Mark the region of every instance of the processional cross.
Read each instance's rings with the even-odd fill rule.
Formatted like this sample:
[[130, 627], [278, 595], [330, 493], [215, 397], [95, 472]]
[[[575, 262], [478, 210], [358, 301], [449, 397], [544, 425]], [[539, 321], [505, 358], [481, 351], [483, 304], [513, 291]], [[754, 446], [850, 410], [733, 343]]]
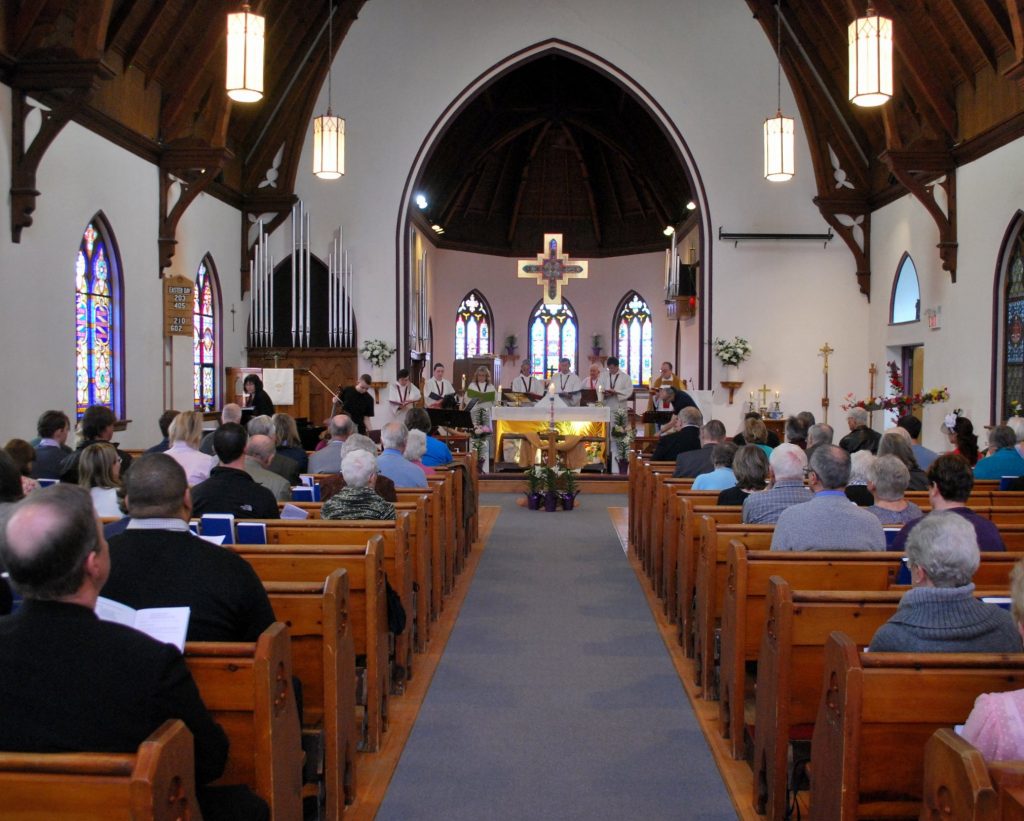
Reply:
[[588, 275], [588, 263], [584, 261], [575, 261], [570, 264], [568, 255], [561, 253], [563, 234], [544, 234], [545, 253], [538, 254], [536, 261], [530, 260], [518, 260], [518, 278], [535, 278], [538, 284], [544, 286], [544, 304], [549, 305], [562, 305], [561, 288], [571, 279], [586, 279]]
[[834, 351], [826, 341], [824, 346], [819, 349], [819, 353], [824, 359], [823, 371], [824, 377], [824, 395], [822, 398], [822, 406], [824, 414], [824, 424], [828, 422], [829, 394], [828, 376], [829, 370], [829, 357]]

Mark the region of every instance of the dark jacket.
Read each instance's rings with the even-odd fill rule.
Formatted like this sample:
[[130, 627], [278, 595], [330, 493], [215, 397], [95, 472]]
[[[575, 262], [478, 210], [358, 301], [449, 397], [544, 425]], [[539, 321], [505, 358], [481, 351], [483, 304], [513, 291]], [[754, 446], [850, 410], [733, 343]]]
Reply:
[[98, 443], [114, 444], [121, 462], [120, 472], [123, 479], [132, 462], [132, 457], [127, 453], [116, 447], [115, 443], [99, 439], [82, 440], [72, 453], [67, 456], [61, 468], [60, 481], [69, 483], [78, 484], [78, 463], [84, 449], [90, 445]]
[[679, 454], [689, 451], [693, 451], [701, 449], [700, 436], [700, 428], [696, 426], [686, 426], [677, 432], [661, 437], [651, 457], [651, 461], [670, 461], [675, 462]]
[[[1006, 547], [999, 532], [998, 527], [990, 520], [983, 517], [964, 506], [951, 508], [950, 511], [959, 515], [971, 523], [975, 531], [980, 551], [1006, 551]], [[907, 538], [910, 532], [917, 523], [923, 520], [923, 516], [907, 524], [897, 533], [892, 542], [886, 549], [890, 551], [904, 552]]]
[[863, 450], [868, 450], [872, 453], [877, 453], [878, 445], [881, 437], [880, 433], [866, 426], [860, 426], [849, 433], [840, 440], [839, 446], [851, 454]]
[[714, 443], [703, 445], [699, 450], [688, 450], [676, 456], [676, 467], [673, 473], [673, 478], [692, 478], [713, 471], [712, 454]]
[[59, 479], [63, 472], [65, 462], [73, 452], [68, 446], [55, 447], [49, 446], [42, 446], [35, 449], [36, 456], [33, 463], [32, 478]]
[[192, 488], [193, 514], [198, 517], [208, 513], [231, 513], [237, 518], [257, 518], [278, 519], [279, 513], [276, 499], [272, 492], [261, 486], [244, 470], [219, 466], [212, 469], [210, 478]]

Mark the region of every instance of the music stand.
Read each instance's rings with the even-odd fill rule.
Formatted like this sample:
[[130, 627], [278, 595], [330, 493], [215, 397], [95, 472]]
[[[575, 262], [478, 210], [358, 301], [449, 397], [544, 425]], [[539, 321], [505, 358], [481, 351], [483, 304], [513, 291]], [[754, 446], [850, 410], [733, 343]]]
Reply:
[[598, 399], [596, 390], [584, 389], [580, 391], [580, 406], [591, 406], [597, 404]]
[[664, 425], [671, 421], [674, 415], [671, 411], [646, 411], [642, 417], [642, 423], [648, 424]]
[[431, 422], [432, 430], [436, 431], [439, 427], [443, 427], [447, 429], [462, 429], [471, 430], [475, 427], [469, 410], [445, 409], [439, 409], [427, 408], [426, 410]]

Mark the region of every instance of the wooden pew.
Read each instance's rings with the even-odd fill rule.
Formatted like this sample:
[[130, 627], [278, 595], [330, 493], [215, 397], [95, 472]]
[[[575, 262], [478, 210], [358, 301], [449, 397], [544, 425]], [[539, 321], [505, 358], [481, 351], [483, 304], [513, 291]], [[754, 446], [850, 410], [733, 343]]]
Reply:
[[[693, 543], [692, 512], [697, 506], [714, 508], [721, 515], [732, 508], [716, 506], [719, 491], [692, 491], [692, 480], [665, 478], [658, 483], [659, 491], [660, 524], [657, 528], [657, 534], [651, 546], [653, 571], [652, 584], [656, 595], [663, 599], [665, 612], [670, 621], [677, 621], [678, 615], [676, 603], [678, 599], [678, 556], [683, 544]], [[736, 522], [741, 518], [737, 508]]]
[[388, 640], [383, 560], [383, 538], [375, 535], [364, 546], [292, 545], [235, 545], [231, 548], [248, 560], [264, 584], [280, 582], [310, 582], [321, 584], [336, 569], [346, 569], [349, 588], [349, 617], [355, 656], [363, 658], [363, 686], [356, 700], [363, 709], [360, 735], [364, 749], [373, 752], [379, 749], [381, 737], [387, 726], [387, 712], [389, 691]]
[[951, 729], [944, 728], [936, 731], [925, 745], [922, 821], [939, 821], [943, 819], [955, 819], [959, 821], [997, 821], [1004, 818], [1020, 817], [1021, 796], [1024, 791], [1024, 761], [986, 762], [979, 751]]
[[50, 754], [0, 752], [0, 816], [19, 819], [73, 818], [79, 821], [176, 821], [200, 816], [195, 794], [194, 756], [192, 735], [181, 720], [168, 720], [150, 735], [133, 754], [95, 753], [68, 753]]
[[185, 646], [185, 659], [207, 709], [228, 735], [230, 746], [227, 765], [221, 778], [215, 784], [245, 784], [268, 803], [273, 821], [302, 821], [302, 756], [299, 721], [293, 687], [290, 645], [287, 627], [282, 622], [275, 622], [263, 632], [255, 643], [188, 642]]
[[436, 474], [428, 477], [428, 485], [438, 490], [440, 502], [440, 521], [444, 524], [440, 536], [442, 540], [444, 561], [442, 581], [442, 593], [446, 595], [452, 593], [455, 575], [461, 567], [460, 561], [457, 557], [458, 549], [457, 523], [455, 519], [454, 482], [451, 476]]
[[322, 777], [326, 795], [326, 820], [337, 821], [343, 816], [345, 804], [355, 801], [357, 734], [355, 720], [355, 662], [353, 636], [349, 618], [350, 611], [347, 570], [338, 569], [330, 573], [322, 584], [314, 582], [269, 582], [265, 585], [276, 616], [288, 626], [294, 675], [303, 683], [303, 724], [322, 734], [324, 745]]
[[850, 821], [857, 818], [918, 818], [922, 800], [925, 743], [935, 730], [965, 721], [978, 694], [1019, 689], [1024, 685], [1024, 656], [1018, 654], [860, 653], [856, 644], [843, 633], [833, 632], [826, 643], [822, 691], [812, 742], [811, 765], [812, 788], [810, 821]]

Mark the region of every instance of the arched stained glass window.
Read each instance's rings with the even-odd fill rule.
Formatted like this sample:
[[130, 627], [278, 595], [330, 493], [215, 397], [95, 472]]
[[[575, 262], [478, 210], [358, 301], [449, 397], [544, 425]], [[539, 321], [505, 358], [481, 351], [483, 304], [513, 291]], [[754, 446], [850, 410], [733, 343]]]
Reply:
[[207, 255], [199, 265], [195, 281], [193, 318], [194, 408], [198, 410], [214, 409], [217, 405], [217, 362], [219, 358], [218, 333], [219, 301], [215, 270], [211, 259]]
[[103, 405], [110, 408], [118, 418], [123, 418], [122, 306], [120, 272], [109, 233], [99, 213], [87, 226], [82, 235], [75, 266], [76, 306], [76, 412], [79, 419], [90, 405]]
[[898, 324], [919, 321], [920, 317], [920, 289], [916, 266], [908, 253], [904, 253], [897, 270], [894, 282], [890, 310], [890, 324]]
[[1000, 420], [1015, 414], [1017, 408], [1024, 408], [1024, 219], [1009, 246], [1004, 285], [1003, 348], [1003, 399]]
[[627, 295], [620, 304], [615, 318], [616, 355], [619, 359], [621, 367], [631, 375], [635, 385], [649, 384], [652, 373], [653, 341], [653, 327], [652, 316], [649, 306], [638, 293], [634, 291]]
[[486, 300], [479, 291], [473, 290], [465, 297], [458, 308], [455, 327], [455, 359], [461, 359], [490, 354], [492, 350], [491, 346], [492, 314]]
[[566, 357], [570, 359], [570, 370], [575, 372], [577, 368], [578, 329], [574, 310], [568, 302], [564, 302], [559, 306], [548, 306], [541, 301], [535, 306], [529, 328], [529, 353], [532, 375], [540, 379], [548, 379], [558, 368], [559, 359]]

